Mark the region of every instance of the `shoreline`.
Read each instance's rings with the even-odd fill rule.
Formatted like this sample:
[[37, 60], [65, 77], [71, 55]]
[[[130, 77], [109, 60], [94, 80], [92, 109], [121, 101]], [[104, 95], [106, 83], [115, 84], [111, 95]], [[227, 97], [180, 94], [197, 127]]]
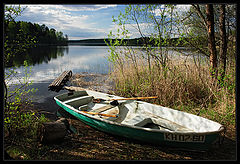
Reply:
[[[36, 109], [41, 113], [46, 114], [46, 117], [50, 117], [50, 119], [52, 119], [56, 118], [56, 114], [59, 108], [59, 107], [54, 100], [53, 97], [63, 93], [68, 92], [67, 90], [63, 89], [58, 92], [48, 90], [48, 87], [54, 79], [50, 80], [49, 80], [42, 82], [38, 82], [34, 83], [33, 81], [32, 85], [28, 86], [27, 89], [37, 88], [38, 90], [34, 93], [29, 93], [28, 97], [32, 97], [31, 99], [33, 106], [34, 104], [34, 109]], [[81, 87], [85, 89], [93, 90], [106, 93], [113, 93], [113, 87], [114, 85], [109, 78], [109, 74], [96, 74], [85, 72], [81, 72], [83, 73], [74, 73], [67, 83], [64, 85], [68, 86]], [[15, 86], [11, 86], [9, 90], [10, 92], [14, 87]]]
[[[44, 145], [37, 142], [29, 143], [22, 142], [30, 148], [27, 152], [25, 147], [19, 145], [15, 145], [11, 148], [5, 150], [10, 154], [12, 158], [17, 160], [21, 159], [28, 160], [26, 159], [43, 160], [113, 160], [111, 159], [120, 160], [192, 160], [233, 160], [236, 158], [235, 141], [230, 138], [226, 137], [221, 149], [217, 150], [217, 146], [214, 152], [213, 150], [198, 153], [189, 151], [184, 151], [180, 149], [175, 149], [171, 147], [166, 147], [159, 145], [153, 145], [108, 134], [97, 130], [87, 125], [76, 119], [67, 118], [70, 124], [75, 128], [77, 132], [76, 134], [70, 133], [67, 134], [62, 142], [58, 144], [54, 144]], [[68, 86], [77, 86], [88, 89], [99, 91], [114, 92], [114, 85], [108, 74], [75, 73], [67, 83]], [[61, 94], [69, 91], [63, 90], [58, 92], [48, 91], [48, 86], [51, 82], [41, 86], [41, 93], [47, 92], [48, 96], [38, 104], [39, 108], [34, 107], [52, 121], [53, 120], [57, 119], [56, 111], [60, 108], [53, 99], [53, 95]], [[18, 148], [20, 152], [24, 152], [24, 155], [17, 155], [13, 153], [14, 148]], [[53, 110], [53, 113], [46, 111], [50, 106]], [[32, 152], [37, 152], [37, 154], [32, 154]]]
[[[109, 79], [109, 75], [107, 74], [95, 74], [84, 72], [82, 73], [74, 73], [70, 79], [66, 84], [68, 86], [80, 87], [86, 89], [107, 93], [113, 93], [113, 86], [114, 86], [113, 82]], [[51, 118], [56, 118], [56, 114], [59, 108], [59, 107], [54, 100], [53, 97], [63, 93], [68, 92], [67, 90], [63, 89], [58, 92], [48, 90], [48, 86], [51, 82], [47, 83], [34, 83], [29, 87], [34, 88], [38, 88], [37, 92], [33, 94], [33, 103], [35, 107], [36, 108], [37, 108], [39, 112], [45, 114]]]

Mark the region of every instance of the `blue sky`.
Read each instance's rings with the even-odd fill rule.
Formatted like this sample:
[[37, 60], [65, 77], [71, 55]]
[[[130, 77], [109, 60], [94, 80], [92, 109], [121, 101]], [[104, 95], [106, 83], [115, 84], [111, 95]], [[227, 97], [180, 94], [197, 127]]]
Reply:
[[[57, 5], [53, 4], [49, 5], [45, 4], [32, 4], [23, 5], [22, 3], [21, 7], [26, 8], [21, 15], [16, 18], [16, 21], [24, 21], [41, 24], [39, 25], [45, 24], [49, 28], [53, 28], [58, 31], [62, 31], [64, 35], [66, 34], [70, 40], [102, 38], [106, 38], [110, 31], [116, 32], [117, 27], [112, 21], [112, 16], [117, 17], [121, 10], [124, 14], [125, 7], [128, 5], [118, 4], [109, 4], [93, 5], [95, 4], [86, 5], [80, 4], [82, 5]], [[134, 32], [133, 24], [128, 26], [131, 32], [131, 38], [140, 37], [135, 28]], [[188, 9], [190, 5], [180, 5], [178, 9]], [[142, 27], [147, 26], [147, 24], [142, 24]]]
[[119, 12], [124, 10], [126, 5], [114, 5], [116, 4], [110, 5], [111, 4], [103, 5], [93, 5], [95, 4], [87, 5], [49, 5], [43, 4], [45, 5], [36, 4], [32, 5], [21, 5], [21, 7], [26, 7], [22, 14], [15, 19], [18, 21], [24, 21], [41, 24], [45, 24], [47, 27], [56, 29], [57, 31], [61, 31], [65, 34], [67, 34], [70, 40], [77, 39], [105, 38], [106, 38], [109, 32], [114, 29], [114, 23], [112, 23], [112, 16], [118, 16]]

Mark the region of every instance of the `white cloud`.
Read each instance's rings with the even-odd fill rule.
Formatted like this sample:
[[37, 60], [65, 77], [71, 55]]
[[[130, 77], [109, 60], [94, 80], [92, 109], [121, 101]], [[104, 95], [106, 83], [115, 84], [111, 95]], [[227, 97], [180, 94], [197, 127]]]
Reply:
[[[175, 5], [174, 12], [178, 12], [176, 13], [180, 14], [189, 10], [191, 6], [190, 4], [188, 5]], [[154, 16], [161, 16], [161, 13], [163, 13], [164, 7], [164, 5], [159, 5], [159, 7], [152, 12], [156, 15]], [[165, 15], [169, 16], [169, 13], [165, 11], [164, 10], [165, 14]]]
[[[141, 32], [143, 35], [144, 36], [149, 36], [153, 34], [158, 34], [158, 31], [153, 27], [157, 25], [154, 23], [150, 23], [150, 20], [149, 23], [145, 22], [146, 23], [140, 23], [137, 25], [134, 21], [130, 24], [125, 24], [125, 28], [131, 33], [127, 36], [130, 36], [130, 38], [136, 38], [141, 37], [141, 35], [138, 29], [138, 26], [140, 27]], [[167, 11], [163, 8], [166, 6], [162, 5], [158, 5], [158, 7], [153, 11], [152, 12], [156, 17], [158, 20], [163, 12], [166, 17], [165, 23], [166, 22], [169, 20], [170, 20], [170, 11]], [[177, 26], [181, 26], [180, 24], [176, 25], [175, 26], [173, 22], [173, 26], [171, 28], [171, 32], [170, 30], [170, 24], [164, 24], [164, 27], [159, 27], [168, 29], [165, 32], [161, 31], [165, 34], [162, 35], [170, 35], [171, 38], [172, 37], [178, 37], [178, 30]], [[173, 12], [174, 12], [172, 16], [173, 16], [173, 19], [178, 17], [175, 15], [177, 11], [178, 15], [180, 15], [189, 10], [191, 6], [192, 5], [176, 5]], [[117, 29], [120, 29], [120, 26], [116, 25], [112, 25], [111, 27], [113, 27], [108, 31], [112, 30], [113, 34], [117, 34]]]
[[64, 9], [70, 11], [97, 11], [103, 9], [109, 8], [111, 7], [115, 7], [118, 5], [65, 5], [61, 7]]
[[45, 5], [22, 5], [20, 6], [25, 7], [27, 6], [31, 8], [32, 10], [33, 12], [33, 10], [37, 11], [38, 10], [42, 10], [44, 8], [46, 10], [55, 9], [53, 10], [69, 11], [96, 11], [104, 9], [116, 7], [118, 5], [108, 5], [110, 4], [106, 5], [47, 5], [43, 4]]
[[72, 37], [76, 37], [76, 33], [80, 39], [82, 34], [87, 38], [86, 34], [91, 34], [92, 38], [99, 37], [106, 37], [106, 28], [100, 27], [97, 21], [94, 21], [96, 12], [97, 11], [104, 9], [116, 7], [118, 5], [20, 5], [24, 8], [25, 6], [26, 8], [22, 14], [22, 16], [18, 17], [17, 20], [29, 21], [33, 23], [44, 24], [48, 27], [56, 29], [58, 31], [62, 31], [63, 33], [68, 35], [69, 39], [72, 39]]
[[181, 12], [190, 10], [191, 5], [190, 4], [188, 5], [176, 5], [176, 10], [180, 11]]
[[[152, 23], [140, 23], [137, 25], [136, 23], [133, 23], [129, 24], [125, 24], [125, 29], [129, 31], [129, 33], [127, 35], [128, 37], [133, 38], [137, 38], [141, 37], [141, 35], [139, 31], [138, 26], [139, 25], [141, 31], [144, 36], [148, 36], [151, 31], [152, 31], [153, 25]], [[120, 32], [119, 30], [120, 35], [120, 39], [122, 37], [121, 32], [122, 34], [122, 26], [120, 26], [116, 24], [112, 24], [108, 30], [107, 34], [109, 34], [110, 31], [112, 31], [113, 35], [115, 35], [116, 36], [118, 32], [117, 31], [119, 28]]]

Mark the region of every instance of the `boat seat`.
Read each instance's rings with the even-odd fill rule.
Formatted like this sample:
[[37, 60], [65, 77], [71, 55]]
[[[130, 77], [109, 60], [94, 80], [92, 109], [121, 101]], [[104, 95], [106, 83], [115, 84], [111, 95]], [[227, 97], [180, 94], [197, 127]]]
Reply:
[[153, 129], [157, 129], [169, 131], [189, 131], [193, 132], [194, 131], [185, 127], [175, 123], [169, 120], [158, 117], [158, 119], [154, 118], [145, 118], [139, 115], [138, 115], [133, 118], [128, 120], [126, 120], [125, 119], [124, 124], [136, 126], [141, 127], [149, 128]]
[[111, 109], [116, 106], [110, 105], [106, 105], [101, 107], [100, 107], [96, 109], [91, 110], [91, 112], [92, 112], [100, 113]]
[[148, 112], [144, 112], [147, 113], [152, 119], [153, 123], [159, 125], [160, 127], [168, 129], [172, 131], [185, 131], [194, 132], [193, 130], [179, 124], [176, 124], [178, 123], [172, 121], [165, 118], [163, 118], [161, 117]]
[[124, 122], [124, 121], [126, 118], [129, 112], [129, 109], [125, 106], [121, 104], [118, 106], [118, 113], [119, 111], [118, 116], [119, 117], [115, 118], [111, 117], [106, 120], [108, 120], [113, 121], [117, 123], [121, 123]]
[[[156, 129], [162, 130], [171, 131], [173, 130], [166, 127], [156, 124], [155, 123], [151, 118], [146, 118], [141, 121], [133, 125], [136, 126], [147, 128]], [[137, 118], [133, 119], [136, 120], [136, 119]]]
[[133, 118], [124, 120], [122, 123], [135, 126], [142, 126], [146, 124], [146, 123], [151, 121], [150, 117], [149, 119], [148, 117], [147, 119], [142, 117], [139, 115], [138, 115], [134, 117]]
[[91, 97], [93, 98], [93, 96], [87, 96], [89, 95], [80, 97], [73, 98], [62, 102], [67, 103], [75, 101], [82, 99], [88, 98]]
[[69, 100], [63, 102], [66, 103], [68, 105], [73, 106], [73, 107], [78, 109], [79, 107], [87, 104], [91, 102], [93, 98], [93, 96], [81, 96], [83, 97], [79, 97]]
[[150, 124], [153, 123], [152, 119], [150, 118], [146, 118], [141, 121], [135, 124], [134, 125], [134, 126], [138, 126], [142, 127], [146, 125], [146, 124]]

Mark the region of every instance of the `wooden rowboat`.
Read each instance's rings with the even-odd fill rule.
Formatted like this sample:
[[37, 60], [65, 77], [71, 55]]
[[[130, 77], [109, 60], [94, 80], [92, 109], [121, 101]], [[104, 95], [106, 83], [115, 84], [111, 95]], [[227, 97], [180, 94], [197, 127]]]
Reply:
[[[176, 110], [142, 101], [132, 100], [126, 100], [121, 97], [116, 96], [89, 90], [85, 90], [81, 91], [76, 91], [70, 94], [66, 93], [54, 97], [56, 103], [66, 111], [86, 124], [104, 132], [129, 138], [160, 145], [165, 145], [182, 148], [185, 148], [193, 150], [206, 150], [219, 141], [224, 128], [221, 124], [199, 116]], [[118, 101], [119, 104], [113, 105], [108, 101], [113, 99], [123, 99]], [[93, 99], [102, 99], [107, 101], [96, 102], [98, 103], [93, 102]]]

